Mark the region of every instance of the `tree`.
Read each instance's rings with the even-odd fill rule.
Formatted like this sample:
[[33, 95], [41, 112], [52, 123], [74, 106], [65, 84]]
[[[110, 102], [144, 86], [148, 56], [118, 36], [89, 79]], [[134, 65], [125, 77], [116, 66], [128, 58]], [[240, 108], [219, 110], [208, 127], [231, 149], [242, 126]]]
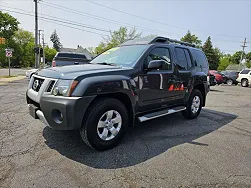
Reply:
[[56, 49], [57, 51], [61, 50], [59, 49], [63, 47], [57, 34], [56, 30], [53, 30], [55, 31], [51, 34], [50, 39], [53, 44], [54, 49]]
[[[234, 64], [239, 64], [240, 62], [242, 51], [238, 51], [236, 52], [232, 55], [231, 60]], [[245, 52], [243, 55], [243, 60], [245, 57]]]
[[223, 57], [225, 58], [220, 59], [219, 66], [218, 65], [218, 70], [221, 71], [225, 70], [231, 63], [232, 65], [232, 63], [229, 58]]
[[247, 53], [245, 57], [246, 59], [246, 61], [251, 61], [251, 52], [250, 52], [248, 53]]
[[137, 33], [137, 32], [135, 28], [133, 28], [129, 30], [128, 29], [127, 27], [121, 27], [116, 31], [114, 31], [110, 32], [110, 36], [109, 36], [103, 39], [105, 40], [99, 44], [95, 49], [95, 53], [98, 54], [99, 54], [109, 49], [119, 45], [124, 42], [130, 40], [140, 37], [142, 33]]
[[44, 49], [45, 54], [46, 64], [48, 62], [52, 62], [53, 59], [57, 52], [56, 49], [52, 48], [51, 48], [48, 46], [47, 45]]
[[198, 37], [196, 35], [192, 34], [191, 33], [189, 30], [188, 31], [185, 36], [184, 36], [180, 39], [181, 41], [190, 43], [196, 45], [196, 47], [201, 47], [201, 43], [202, 41], [198, 39]]
[[214, 49], [213, 48], [210, 36], [209, 36], [203, 46], [202, 49], [207, 57], [209, 64], [209, 68], [212, 70], [216, 70], [218, 67], [219, 62], [219, 58]]
[[246, 60], [246, 66], [249, 68], [251, 68], [251, 52], [247, 53], [245, 58]]
[[19, 23], [16, 18], [13, 17], [7, 13], [4, 13], [0, 11], [0, 37], [2, 37], [6, 39], [6, 43], [8, 44], [0, 44], [0, 66], [4, 66], [3, 67], [8, 65], [8, 62], [5, 56], [5, 51], [6, 47], [10, 47], [12, 46], [8, 46], [11, 42], [12, 38], [14, 34], [18, 29], [18, 25]]
[[14, 34], [18, 29], [18, 25], [19, 23], [16, 18], [13, 17], [7, 13], [4, 13], [0, 11], [0, 36], [5, 38], [7, 40], [11, 39]]
[[17, 29], [19, 30], [15, 32], [13, 39], [13, 47], [15, 51], [14, 50], [13, 56], [14, 54], [13, 61], [13, 65], [18, 65], [22, 67], [32, 67], [34, 64], [34, 37], [33, 33], [30, 32], [22, 29]]

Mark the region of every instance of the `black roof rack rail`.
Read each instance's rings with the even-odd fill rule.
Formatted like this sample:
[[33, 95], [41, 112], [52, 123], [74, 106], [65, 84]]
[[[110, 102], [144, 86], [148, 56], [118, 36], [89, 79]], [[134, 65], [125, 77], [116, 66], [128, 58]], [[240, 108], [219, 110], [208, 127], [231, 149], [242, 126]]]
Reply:
[[153, 39], [149, 44], [155, 43], [159, 43], [157, 42], [162, 43], [175, 43], [188, 46], [195, 47], [195, 45], [187, 42], [180, 41], [173, 39], [162, 37], [157, 37]]

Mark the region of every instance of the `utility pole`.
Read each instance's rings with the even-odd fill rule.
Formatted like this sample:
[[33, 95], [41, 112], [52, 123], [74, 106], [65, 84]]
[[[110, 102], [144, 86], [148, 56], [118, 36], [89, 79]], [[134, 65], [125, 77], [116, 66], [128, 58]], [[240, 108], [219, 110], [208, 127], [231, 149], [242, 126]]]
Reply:
[[246, 39], [245, 37], [243, 44], [242, 46], [241, 44], [242, 50], [241, 58], [240, 61], [240, 65], [243, 59], [244, 51], [247, 46], [246, 45], [247, 41], [246, 43]]
[[43, 32], [42, 36], [43, 50], [43, 69], [45, 66], [45, 47], [44, 38], [44, 34]]
[[39, 68], [39, 61], [38, 57], [39, 59], [38, 52], [39, 52], [38, 49], [38, 8], [37, 6], [38, 0], [34, 0], [35, 4], [35, 68]]
[[41, 34], [41, 31], [44, 31], [42, 30], [38, 30], [38, 50], [39, 48], [38, 53], [38, 61], [39, 67], [37, 68], [40, 68], [41, 60], [41, 53], [40, 51], [41, 47], [40, 49], [41, 45], [41, 40], [40, 42], [41, 36], [40, 38]]

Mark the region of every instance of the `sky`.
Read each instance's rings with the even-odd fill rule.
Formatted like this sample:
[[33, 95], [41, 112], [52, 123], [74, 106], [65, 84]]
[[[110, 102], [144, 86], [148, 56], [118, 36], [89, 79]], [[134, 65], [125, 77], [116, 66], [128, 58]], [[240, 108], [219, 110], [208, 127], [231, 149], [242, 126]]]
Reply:
[[[246, 37], [248, 42], [251, 42], [251, 0], [59, 0], [41, 0], [38, 4], [39, 29], [44, 30], [45, 42], [51, 47], [50, 37], [51, 33], [56, 29], [61, 42], [65, 48], [75, 48], [79, 45], [86, 48], [97, 46], [109, 32], [117, 29], [122, 26], [126, 26], [129, 28], [135, 27], [138, 32], [142, 32], [142, 36], [153, 34], [176, 39], [180, 39], [189, 30], [198, 37], [204, 43], [209, 35], [214, 46], [219, 48], [226, 53], [233, 53], [242, 49], [244, 38]], [[0, 0], [0, 10], [4, 9], [13, 16], [17, 18], [20, 23], [19, 27], [34, 32], [34, 4], [33, 0]], [[247, 43], [246, 52], [251, 51], [251, 43]], [[9, 12], [14, 11], [19, 13]]]

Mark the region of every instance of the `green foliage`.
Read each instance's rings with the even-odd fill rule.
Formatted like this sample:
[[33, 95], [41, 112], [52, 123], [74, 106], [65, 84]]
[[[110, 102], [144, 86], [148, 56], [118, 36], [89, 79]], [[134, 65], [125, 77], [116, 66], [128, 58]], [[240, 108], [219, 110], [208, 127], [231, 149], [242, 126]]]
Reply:
[[246, 61], [251, 61], [251, 52], [250, 52], [248, 53], [247, 53], [245, 57], [246, 59]]
[[56, 49], [52, 48], [49, 48], [49, 46], [47, 46], [44, 48], [46, 63], [48, 62], [52, 62], [53, 59], [57, 52]]
[[246, 63], [247, 68], [251, 68], [251, 60]]
[[229, 58], [225, 57], [221, 59], [220, 58], [219, 67], [218, 65], [218, 70], [221, 71], [226, 70], [227, 67], [231, 64], [232, 64]]
[[50, 39], [53, 44], [54, 49], [56, 49], [57, 51], [61, 50], [59, 49], [63, 47], [57, 34], [56, 30], [53, 30], [55, 31], [51, 34]]
[[142, 33], [137, 33], [136, 29], [134, 28], [133, 28], [129, 30], [128, 29], [127, 27], [121, 27], [116, 31], [114, 31], [110, 32], [110, 36], [109, 36], [106, 38], [104, 38], [104, 41], [99, 44], [95, 49], [94, 52], [95, 54], [99, 54], [109, 49], [117, 46], [123, 43], [128, 40], [133, 40], [131, 39], [139, 38], [140, 37]]
[[[240, 62], [242, 51], [238, 51], [236, 52], [232, 55], [231, 60], [234, 64], [239, 64]], [[245, 52], [243, 55], [243, 60], [245, 57]]]
[[217, 55], [217, 53], [213, 47], [212, 44], [210, 36], [209, 36], [203, 46], [202, 49], [207, 57], [209, 63], [209, 67], [211, 70], [215, 70], [218, 68], [220, 57], [218, 53]]
[[14, 45], [14, 49], [15, 51], [13, 53], [14, 57], [13, 58], [13, 65], [18, 65], [22, 67], [30, 67], [34, 66], [34, 58], [35, 60], [34, 52], [34, 36], [32, 32], [26, 31], [22, 29], [20, 29], [16, 32], [15, 32], [13, 44]]
[[202, 41], [198, 39], [198, 37], [196, 35], [192, 34], [191, 33], [189, 30], [188, 31], [185, 36], [184, 36], [180, 39], [181, 41], [190, 43], [195, 45], [197, 45], [195, 46], [200, 48], [201, 47], [201, 43]]
[[245, 58], [246, 60], [246, 66], [249, 68], [251, 68], [251, 52], [247, 53]]
[[7, 13], [4, 13], [0, 11], [0, 36], [5, 38], [7, 41], [11, 39], [14, 34], [18, 29], [18, 25], [19, 23], [16, 18], [13, 17]]

